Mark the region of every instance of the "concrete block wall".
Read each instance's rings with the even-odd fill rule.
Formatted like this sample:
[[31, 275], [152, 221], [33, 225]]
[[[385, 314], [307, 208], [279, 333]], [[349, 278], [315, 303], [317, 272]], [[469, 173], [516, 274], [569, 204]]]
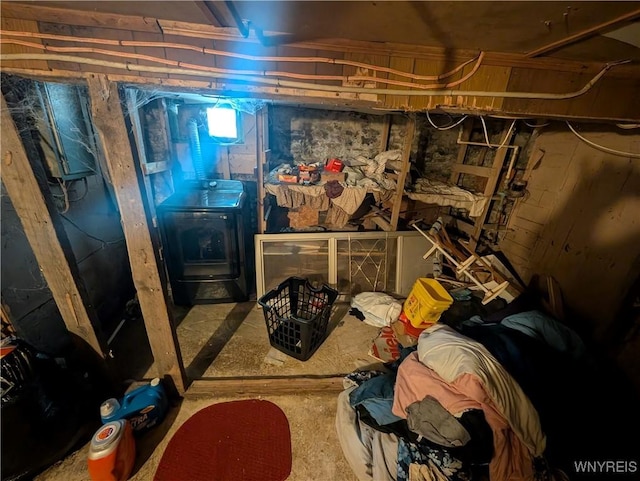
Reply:
[[[543, 131], [536, 140], [524, 179], [528, 182], [526, 196], [516, 202], [510, 218], [509, 231], [501, 242], [500, 247], [526, 282], [535, 274], [550, 274], [560, 283], [566, 302], [584, 322], [586, 331], [592, 331], [595, 338], [605, 337], [612, 326], [622, 299], [640, 272], [640, 163], [637, 159], [609, 154], [593, 148], [581, 141], [562, 124], [554, 123]], [[625, 152], [640, 153], [640, 135], [631, 131], [624, 131], [613, 126], [576, 124], [576, 128], [589, 139], [599, 144]]]

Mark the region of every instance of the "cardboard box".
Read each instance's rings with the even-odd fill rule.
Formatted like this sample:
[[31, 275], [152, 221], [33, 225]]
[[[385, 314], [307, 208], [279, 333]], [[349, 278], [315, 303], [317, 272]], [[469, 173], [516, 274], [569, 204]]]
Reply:
[[395, 337], [393, 329], [387, 326], [388, 327], [383, 327], [374, 341], [369, 351], [369, 355], [384, 363], [393, 361], [399, 359], [400, 355], [400, 347], [396, 338]]
[[295, 229], [300, 229], [319, 225], [319, 211], [310, 207], [305, 205], [298, 208], [289, 210], [288, 215], [290, 226]]
[[296, 183], [298, 182], [298, 178], [296, 175], [284, 174], [278, 174], [278, 181], [282, 182], [291, 183]]
[[408, 333], [406, 329], [406, 325], [401, 321], [398, 320], [391, 324], [392, 329], [395, 337], [398, 343], [403, 347], [409, 347], [414, 346], [418, 344], [418, 337]]
[[346, 178], [346, 173], [344, 172], [339, 172], [323, 171], [321, 174], [321, 180], [322, 182], [326, 182], [334, 180], [341, 182], [344, 182]]

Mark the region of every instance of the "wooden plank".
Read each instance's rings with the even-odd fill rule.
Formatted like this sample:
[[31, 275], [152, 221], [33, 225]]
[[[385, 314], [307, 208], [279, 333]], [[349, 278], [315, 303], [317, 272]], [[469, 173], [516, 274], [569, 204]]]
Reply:
[[264, 203], [265, 199], [265, 193], [264, 184], [265, 180], [266, 150], [265, 142], [267, 138], [265, 132], [268, 128], [268, 112], [266, 106], [256, 112], [256, 134], [257, 138], [256, 145], [257, 172], [258, 200], [257, 198], [259, 233], [266, 233], [266, 223]]
[[[640, 110], [640, 95], [630, 93], [640, 91], [640, 79], [636, 79], [608, 78], [606, 77], [585, 95], [573, 101], [577, 101], [587, 96], [595, 98], [592, 103], [588, 104], [589, 111], [600, 115], [614, 113], [638, 118]], [[569, 113], [582, 114], [586, 111], [587, 106], [577, 105], [573, 105]]]
[[[485, 56], [485, 59], [474, 75], [458, 87], [459, 92], [458, 97], [454, 100], [454, 104], [459, 106], [463, 105], [469, 108], [475, 109], [494, 110], [501, 110], [504, 99], [500, 97], [470, 97], [465, 95], [465, 91], [495, 91], [499, 92], [506, 91], [511, 74], [511, 67], [505, 67], [487, 65]], [[473, 69], [474, 63], [465, 66], [461, 75], [465, 75]]]
[[[81, 26], [111, 28], [131, 32], [142, 32], [161, 33], [202, 38], [225, 40], [246, 44], [250, 43], [259, 44], [259, 40], [253, 33], [247, 38], [243, 38], [236, 28], [217, 27], [195, 23], [172, 21], [132, 15], [121, 15], [91, 11], [80, 11], [75, 9], [50, 7], [41, 5], [30, 5], [14, 2], [4, 2], [2, 10], [3, 17]], [[448, 48], [419, 45], [412, 45], [389, 42], [375, 42], [338, 39], [294, 43], [297, 48], [307, 49], [308, 53], [318, 50], [391, 56], [431, 60], [441, 60], [445, 58], [451, 63], [460, 63], [476, 54], [477, 51], [464, 49], [452, 50]], [[521, 54], [500, 52], [488, 52], [482, 64], [490, 66], [528, 68], [576, 72], [595, 71], [602, 66], [600, 62], [587, 62], [567, 60], [549, 57], [529, 58]], [[638, 76], [637, 68], [632, 65], [615, 68], [607, 75], [619, 77]]]
[[[464, 142], [468, 142], [470, 139], [473, 127], [474, 120], [473, 118], [469, 118], [463, 122], [463, 130], [461, 136], [461, 140]], [[468, 146], [467, 144], [460, 144], [459, 147], [457, 159], [455, 165], [460, 165], [464, 164], [465, 159]], [[458, 182], [460, 177], [460, 172], [453, 170], [450, 177], [450, 182], [456, 186]]]
[[[313, 67], [314, 63], [306, 64], [299, 64], [285, 63], [278, 65], [276, 62], [251, 60], [218, 55], [214, 57], [216, 67], [234, 70], [254, 70], [263, 71], [288, 70], [287, 66], [296, 65], [307, 65]], [[213, 43], [215, 49], [221, 51], [238, 53], [251, 56], [262, 57], [277, 56], [277, 47], [266, 47], [259, 44], [249, 43], [243, 43], [220, 40], [215, 40]], [[306, 52], [304, 56], [308, 56], [310, 52]]]
[[[388, 67], [390, 59], [388, 55], [378, 55], [348, 52], [344, 56], [345, 60], [350, 60], [355, 62], [359, 62], [382, 67]], [[343, 74], [350, 76], [354, 75], [376, 77], [386, 79], [389, 73], [371, 70], [364, 68], [345, 65], [343, 69]], [[346, 86], [361, 86], [367, 88], [387, 88], [387, 84], [379, 83], [372, 81], [349, 81], [342, 84]], [[384, 103], [385, 99], [385, 95], [373, 94], [351, 94], [356, 98], [369, 98]]]
[[[133, 40], [132, 32], [128, 31], [106, 28], [79, 26], [75, 26], [71, 28], [75, 37], [95, 37], [103, 39], [116, 40]], [[130, 64], [138, 64], [138, 59], [122, 58], [90, 52], [92, 53], [81, 53], [82, 57], [113, 62], [119, 62], [124, 61]], [[80, 70], [95, 73], [117, 73], [118, 70], [108, 67], [97, 65], [80, 64]], [[111, 46], [104, 49], [133, 54], [136, 52], [134, 47], [115, 46]]]
[[[316, 63], [316, 74], [320, 75], [343, 76], [343, 65], [332, 63]], [[344, 52], [319, 50], [314, 53], [319, 57], [334, 59], [344, 59]], [[338, 86], [343, 85], [341, 81], [338, 80], [334, 81], [330, 81], [322, 82], [330, 85], [334, 85]]]
[[[211, 67], [220, 67], [216, 64], [217, 56], [205, 54], [201, 51], [197, 51], [184, 49], [165, 48], [166, 59]], [[186, 44], [194, 46], [200, 49], [210, 49], [214, 48], [214, 42], [209, 39], [204, 39], [190, 38], [186, 39], [182, 37], [165, 34], [163, 36], [164, 41], [168, 43]], [[196, 81], [201, 81], [205, 79], [194, 76], [190, 76], [169, 74], [169, 78], [174, 79], [188, 79]], [[207, 85], [210, 89], [213, 82], [207, 81]]]
[[383, 117], [382, 133], [380, 143], [380, 151], [383, 152], [387, 150], [389, 141], [391, 125], [391, 115], [388, 114]]
[[[315, 74], [316, 70], [316, 63], [301, 63], [281, 62], [277, 62], [276, 70], [284, 70], [284, 71], [302, 74]], [[311, 57], [316, 56], [316, 51], [286, 46], [278, 46], [276, 50], [276, 55], [283, 57]]]
[[[0, 23], [3, 30], [9, 30], [35, 32], [39, 32], [38, 22], [30, 20], [24, 20], [4, 17], [6, 2], [2, 4], [2, 17]], [[43, 69], [48, 69], [48, 62], [39, 60], [30, 60], [26, 61], [2, 61], [2, 69], [13, 66], [21, 66], [26, 68]], [[1, 44], [1, 50], [3, 54], [18, 53], [43, 53], [40, 49], [20, 45], [6, 44]], [[37, 39], [28, 39], [32, 43], [42, 44], [41, 40]]]
[[370, 218], [372, 222], [381, 228], [382, 230], [387, 231], [392, 231], [391, 224], [381, 217], [376, 215]]
[[[217, 172], [221, 174], [223, 179], [230, 180], [231, 178], [231, 173], [229, 155], [230, 146], [224, 147], [220, 146], [216, 149], [218, 152], [217, 158], [218, 158]], [[220, 151], [224, 151], [224, 155], [220, 155]]]
[[190, 386], [184, 396], [195, 397], [204, 396], [209, 397], [213, 395], [222, 397], [227, 396], [249, 396], [321, 393], [339, 393], [344, 389], [343, 384], [344, 376], [315, 377], [267, 377], [245, 378], [215, 378], [195, 380]]
[[[581, 82], [579, 74], [562, 72], [557, 72], [552, 76], [536, 70], [529, 70], [513, 69], [506, 91], [530, 91], [554, 93], [560, 93], [579, 89], [590, 80], [590, 75], [585, 75]], [[529, 99], [504, 99], [503, 106], [510, 111], [523, 113], [541, 111], [559, 114], [566, 114], [575, 99], [557, 100]], [[582, 99], [585, 95], [578, 98]]]
[[31, 5], [14, 2], [2, 2], [2, 16], [6, 17], [73, 25], [93, 27], [104, 27], [129, 31], [141, 31], [162, 33], [155, 19], [146, 17], [107, 13], [82, 11], [65, 8], [59, 8], [41, 5]]
[[[63, 36], [74, 36], [73, 26], [54, 23], [39, 22], [38, 24], [40, 33], [53, 34]], [[49, 68], [53, 69], [57, 69], [77, 71], [81, 70], [80, 65], [67, 62], [47, 61]], [[69, 42], [51, 39], [46, 39], [46, 46], [63, 47], [68, 47], [70, 46]], [[37, 39], [29, 39], [30, 43], [32, 41], [37, 41]]]
[[[189, 79], [181, 78], [180, 79], [146, 78], [135, 75], [109, 74], [111, 81], [133, 84], [157, 85], [161, 88], [166, 87], [195, 89], [211, 93], [222, 93], [226, 96], [240, 95], [257, 97], [266, 100], [272, 99], [286, 102], [335, 107], [341, 105], [356, 108], [369, 109], [378, 105], [377, 103], [353, 98], [353, 94], [278, 87], [267, 87], [248, 85], [217, 84], [210, 81], [203, 81], [202, 77]], [[46, 70], [15, 68], [7, 68], [2, 71], [38, 80], [50, 80], [54, 79], [80, 83], [77, 79], [85, 79], [94, 75], [89, 72], [74, 72], [63, 70]], [[631, 120], [629, 119], [614, 119], [618, 120]]]
[[[162, 33], [142, 32], [132, 31], [132, 38], [134, 41], [147, 42], [162, 42], [164, 39]], [[169, 58], [167, 55], [167, 49], [159, 47], [134, 47], [135, 53], [142, 54], [165, 59]], [[143, 77], [147, 77], [168, 78], [168, 74], [145, 72], [140, 72], [139, 75]], [[143, 65], [157, 66], [160, 64], [157, 63], [139, 59], [138, 64]]]
[[402, 168], [397, 182], [396, 191], [392, 212], [391, 220], [390, 224], [393, 231], [396, 231], [398, 223], [402, 200], [404, 193], [404, 186], [407, 175], [409, 171], [411, 150], [415, 133], [415, 126], [416, 122], [414, 116], [410, 116], [408, 121], [406, 134], [404, 139], [402, 157]]
[[526, 57], [531, 58], [544, 55], [597, 34], [603, 32], [612, 30], [639, 17], [640, 17], [640, 8], [625, 14], [574, 34], [526, 53]]
[[[395, 70], [412, 73], [414, 69], [415, 58], [400, 57], [396, 56], [391, 56], [390, 58], [389, 67]], [[385, 95], [385, 103], [387, 107], [395, 109], [408, 109], [410, 105], [409, 96]], [[395, 74], [389, 74], [389, 79], [406, 81], [411, 80], [406, 77]]]
[[224, 18], [221, 14], [221, 12], [217, 9], [222, 8], [226, 10], [226, 6], [221, 2], [216, 3], [208, 1], [195, 1], [193, 2], [202, 13], [205, 18], [207, 22], [216, 27], [222, 27], [224, 22]]
[[473, 232], [474, 226], [465, 220], [453, 217], [447, 214], [442, 214], [438, 215], [444, 220], [446, 226], [454, 228], [461, 232], [463, 232], [470, 236]]
[[74, 254], [46, 183], [46, 177], [43, 166], [38, 159], [29, 160], [3, 95], [1, 105], [2, 137], [2, 180], [20, 220], [27, 238], [62, 317], [68, 330], [82, 339], [103, 358], [106, 351], [106, 341], [96, 334], [94, 327], [99, 325], [97, 315], [90, 302], [80, 276]]
[[[634, 78], [624, 79], [616, 77], [612, 78], [608, 74], [604, 77], [586, 93], [576, 98], [564, 100], [504, 99], [502, 111], [524, 115], [546, 115], [550, 117], [589, 118], [606, 118], [612, 115], [624, 117], [630, 116], [637, 119], [640, 108], [640, 96], [635, 94], [640, 87], [640, 81]], [[507, 91], [527, 91], [564, 92], [580, 88], [590, 80], [591, 73], [580, 74], [556, 72], [552, 75], [531, 69], [513, 69]]]
[[[413, 73], [426, 76], [432, 76], [439, 75], [448, 71], [453, 67], [452, 63], [447, 59], [431, 60], [415, 59]], [[439, 105], [450, 103], [444, 96], [422, 97], [417, 97], [413, 96], [408, 99], [412, 110], [430, 110], [435, 108]], [[417, 80], [413, 80], [413, 83], [428, 84], [440, 84], [454, 81], [460, 78], [462, 71], [440, 81]]]
[[[493, 175], [487, 179], [487, 181], [484, 192], [485, 197], [491, 198], [494, 194], [506, 156], [509, 151], [505, 146], [501, 148], [498, 148], [492, 165]], [[474, 226], [474, 234], [470, 237], [469, 248], [473, 251], [475, 251], [481, 235], [483, 227], [490, 210], [491, 202], [492, 201], [488, 200], [481, 215], [475, 219]], [[507, 145], [511, 144], [511, 139], [507, 139]], [[501, 135], [507, 135], [506, 131]]]
[[167, 161], [160, 161], [158, 162], [151, 162], [142, 164], [141, 167], [144, 175], [146, 176], [162, 172], [168, 171], [170, 168], [170, 163]]
[[451, 171], [456, 173], [463, 174], [469, 174], [484, 177], [489, 177], [493, 176], [494, 172], [493, 168], [464, 164], [453, 164], [451, 167]]
[[[157, 98], [147, 103], [142, 109], [143, 115], [142, 119], [144, 123], [144, 136], [147, 143], [147, 162], [157, 164], [161, 162], [168, 162], [168, 168], [164, 169], [163, 173], [150, 175], [153, 186], [153, 198], [155, 205], [160, 204], [174, 192], [173, 179], [170, 168], [171, 166], [173, 145], [170, 139], [169, 122], [166, 103], [164, 98]], [[154, 220], [154, 227], [157, 225]]]
[[130, 147], [120, 99], [116, 85], [108, 80], [105, 75], [96, 75], [88, 78], [88, 82], [93, 122], [102, 144], [116, 194], [116, 199], [119, 206], [131, 267], [132, 276], [137, 293], [147, 333], [154, 358], [154, 365], [157, 375], [161, 377], [169, 376], [178, 392], [183, 393], [187, 384], [176, 332], [167, 301], [164, 284], [161, 280], [154, 247], [144, 207], [144, 199], [138, 183], [135, 163]]

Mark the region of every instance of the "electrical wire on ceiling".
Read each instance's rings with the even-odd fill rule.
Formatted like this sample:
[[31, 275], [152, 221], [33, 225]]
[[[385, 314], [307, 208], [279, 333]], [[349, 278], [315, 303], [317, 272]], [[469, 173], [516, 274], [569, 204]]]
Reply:
[[611, 148], [600, 145], [586, 138], [576, 131], [569, 121], [565, 121], [570, 130], [581, 140], [594, 148], [610, 154], [621, 156], [623, 157], [640, 158], [640, 153], [635, 153], [619, 151]]
[[485, 139], [485, 142], [488, 147], [492, 147], [491, 146], [488, 134], [486, 123], [483, 116], [480, 116], [481, 124], [482, 122], [483, 131]]
[[463, 91], [450, 89], [442, 90], [412, 90], [338, 86], [267, 78], [253, 75], [243, 75], [226, 73], [206, 72], [199, 70], [180, 68], [156, 67], [152, 66], [117, 62], [66, 55], [19, 53], [17, 54], [0, 54], [0, 61], [34, 60], [52, 61], [99, 66], [128, 71], [162, 73], [166, 74], [205, 77], [209, 79], [231, 80], [269, 85], [275, 87], [276, 91], [280, 88], [288, 88], [337, 93], [350, 93], [425, 97], [432, 96], [451, 96], [460, 95], [480, 97], [515, 98], [559, 100], [574, 98], [584, 94], [592, 88], [608, 70], [627, 61], [617, 62], [607, 64], [586, 84], [578, 91], [563, 93], [520, 92], [488, 91]]
[[621, 129], [628, 130], [640, 128], [640, 124], [616, 124], [617, 127]]
[[497, 148], [499, 149], [503, 147], [511, 137], [514, 128], [516, 123], [516, 120], [514, 119], [511, 124], [503, 140], [499, 145]]
[[511, 124], [505, 136], [500, 144], [496, 145], [490, 143], [487, 127], [483, 116], [479, 116], [483, 127], [483, 131], [487, 147], [491, 148], [495, 148], [499, 149], [505, 146], [505, 145], [510, 138], [514, 127], [516, 123], [517, 119], [513, 119]]
[[525, 125], [531, 128], [540, 128], [545, 127], [550, 125], [550, 122], [548, 122], [540, 124], [531, 124], [529, 123], [525, 120], [522, 121], [526, 124]]
[[[39, 33], [35, 32], [0, 30], [0, 37], [12, 36], [17, 37], [24, 37], [77, 43], [82, 43], [141, 48], [145, 47], [154, 48], [168, 48], [189, 50], [208, 55], [215, 55], [260, 62], [318, 63], [324, 63], [362, 68], [376, 72], [383, 72], [416, 80], [435, 81], [445, 79], [457, 73], [469, 64], [475, 61], [481, 62], [481, 53], [474, 57], [465, 61], [450, 71], [437, 75], [421, 75], [381, 66], [350, 60], [323, 57], [271, 56], [257, 56], [200, 47], [188, 44], [165, 42], [134, 41], [91, 38]], [[64, 48], [75, 48], [73, 47], [60, 47]], [[33, 44], [41, 46], [43, 44]]]
[[89, 53], [122, 58], [140, 60], [189, 69], [194, 69], [214, 73], [227, 73], [235, 75], [258, 75], [268, 77], [280, 77], [307, 80], [340, 81], [344, 83], [361, 82], [372, 82], [421, 89], [430, 89], [451, 88], [463, 83], [473, 76], [479, 68], [484, 57], [484, 53], [480, 53], [472, 70], [460, 79], [445, 84], [422, 84], [390, 79], [367, 75], [328, 75], [306, 74], [281, 71], [259, 70], [242, 70], [228, 69], [206, 66], [135, 53], [84, 47], [56, 47], [18, 40], [2, 38], [0, 44], [7, 44], [18, 45], [41, 50], [62, 53]]
[[428, 110], [426, 110], [426, 116], [428, 121], [431, 125], [432, 126], [438, 130], [447, 130], [452, 129], [456, 127], [462, 123], [469, 116], [465, 115], [460, 119], [460, 120], [447, 126], [439, 126], [434, 123], [431, 118]]

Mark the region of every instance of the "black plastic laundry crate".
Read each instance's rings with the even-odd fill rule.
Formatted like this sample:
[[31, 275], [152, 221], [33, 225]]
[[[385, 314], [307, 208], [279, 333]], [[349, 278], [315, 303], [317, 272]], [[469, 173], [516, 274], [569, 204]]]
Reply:
[[338, 295], [338, 291], [326, 285], [316, 289], [306, 279], [298, 277], [291, 277], [261, 297], [257, 302], [262, 306], [268, 331], [271, 346], [293, 357], [303, 361], [309, 359], [326, 338], [329, 319], [332, 306]]

